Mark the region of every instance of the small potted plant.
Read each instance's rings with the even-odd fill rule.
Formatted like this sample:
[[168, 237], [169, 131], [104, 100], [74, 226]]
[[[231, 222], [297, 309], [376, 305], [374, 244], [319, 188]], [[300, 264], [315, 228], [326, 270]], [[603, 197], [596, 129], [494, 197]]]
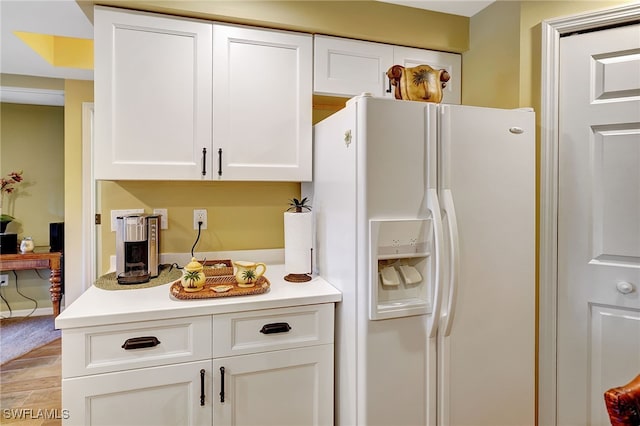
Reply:
[[305, 282], [311, 280], [312, 258], [312, 233], [313, 224], [311, 208], [308, 204], [308, 198], [306, 197], [300, 199], [292, 198], [289, 203], [289, 207], [284, 214], [285, 256], [285, 271], [287, 274], [284, 279], [290, 282]]
[[286, 210], [289, 211], [294, 210], [295, 213], [301, 213], [305, 210], [307, 211], [311, 211], [311, 207], [307, 205], [307, 202], [308, 198], [306, 197], [301, 200], [294, 198], [291, 199], [289, 205], [290, 207]]

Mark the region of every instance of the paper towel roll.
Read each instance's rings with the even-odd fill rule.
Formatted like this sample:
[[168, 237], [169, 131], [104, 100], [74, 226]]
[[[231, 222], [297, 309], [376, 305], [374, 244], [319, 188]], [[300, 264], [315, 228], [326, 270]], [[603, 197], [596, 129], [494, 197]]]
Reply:
[[312, 234], [313, 221], [311, 212], [296, 213], [287, 211], [284, 216], [285, 246], [285, 272], [295, 274], [305, 274], [311, 272], [311, 252], [313, 239]]

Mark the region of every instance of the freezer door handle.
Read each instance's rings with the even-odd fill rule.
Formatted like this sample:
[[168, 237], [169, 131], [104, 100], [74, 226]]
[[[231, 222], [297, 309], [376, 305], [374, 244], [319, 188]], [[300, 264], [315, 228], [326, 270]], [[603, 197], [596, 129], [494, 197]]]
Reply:
[[439, 318], [442, 299], [441, 291], [442, 285], [442, 272], [443, 240], [443, 229], [440, 205], [436, 189], [427, 189], [427, 208], [432, 212], [434, 243], [433, 258], [434, 266], [434, 276], [433, 306], [432, 313], [430, 317], [428, 332], [428, 337], [436, 337], [437, 335]]
[[443, 208], [447, 217], [449, 240], [449, 283], [448, 288], [449, 294], [446, 312], [443, 315], [444, 324], [441, 330], [445, 337], [450, 335], [454, 317], [455, 311], [459, 279], [459, 269], [460, 265], [459, 248], [459, 239], [457, 221], [452, 193], [450, 189], [445, 189], [442, 194], [443, 200]]

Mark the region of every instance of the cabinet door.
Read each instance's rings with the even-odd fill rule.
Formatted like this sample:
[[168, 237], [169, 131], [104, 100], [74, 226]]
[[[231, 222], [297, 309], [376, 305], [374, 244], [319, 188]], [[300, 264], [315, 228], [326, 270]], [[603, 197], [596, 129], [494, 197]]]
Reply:
[[[247, 426], [251, 425], [278, 426], [333, 425], [333, 345], [321, 345], [313, 347], [270, 352], [226, 358], [214, 359], [214, 392], [217, 396], [214, 402], [214, 425], [219, 426]], [[224, 374], [224, 388], [221, 382]]]
[[325, 36], [314, 36], [314, 92], [318, 94], [329, 95], [355, 96], [367, 92], [379, 97], [386, 93], [388, 80], [385, 73], [393, 64], [393, 46], [379, 43], [361, 41]]
[[394, 64], [401, 65], [405, 67], [412, 67], [425, 64], [437, 69], [446, 69], [451, 77], [444, 90], [442, 103], [453, 104], [461, 104], [461, 55], [457, 54], [421, 49], [395, 46], [394, 51]]
[[311, 181], [312, 131], [311, 117], [312, 101], [312, 35], [215, 24], [213, 28], [214, 84], [214, 102], [213, 127], [216, 171], [219, 179], [234, 180]]
[[[92, 426], [104, 425], [135, 426], [163, 426], [212, 425], [211, 360], [197, 362], [103, 374], [62, 380], [62, 405], [68, 412], [69, 418], [64, 422], [65, 426], [73, 425]], [[204, 404], [201, 406], [201, 396], [204, 388]], [[201, 370], [204, 370], [204, 384], [201, 377]]]
[[187, 19], [179, 19], [130, 11], [124, 12], [96, 6], [94, 15], [95, 41], [95, 146], [94, 167], [96, 179], [202, 179], [203, 161], [203, 148], [207, 149], [211, 159], [211, 101], [212, 33], [211, 24]]

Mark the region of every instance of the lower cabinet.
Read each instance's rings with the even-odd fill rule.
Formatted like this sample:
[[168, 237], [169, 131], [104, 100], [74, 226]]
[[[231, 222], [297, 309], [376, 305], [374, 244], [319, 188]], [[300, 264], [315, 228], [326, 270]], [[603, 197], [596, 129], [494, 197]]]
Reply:
[[333, 424], [333, 345], [324, 345], [315, 347], [303, 348], [218, 359], [213, 362], [215, 397], [213, 413], [215, 425], [228, 425], [247, 426], [251, 425], [272, 426], [329, 425]]
[[133, 426], [244, 425], [277, 426], [333, 425], [334, 329], [334, 303], [320, 304], [203, 316], [179, 318], [80, 328], [63, 329], [62, 340], [63, 361], [62, 406], [68, 415], [63, 425], [104, 425]]
[[200, 400], [203, 379], [205, 389], [211, 389], [211, 360], [133, 370], [67, 379], [63, 379], [63, 408], [68, 411], [69, 418], [63, 421], [65, 425], [119, 426], [210, 425], [212, 421], [212, 402], [205, 392], [204, 405]]

